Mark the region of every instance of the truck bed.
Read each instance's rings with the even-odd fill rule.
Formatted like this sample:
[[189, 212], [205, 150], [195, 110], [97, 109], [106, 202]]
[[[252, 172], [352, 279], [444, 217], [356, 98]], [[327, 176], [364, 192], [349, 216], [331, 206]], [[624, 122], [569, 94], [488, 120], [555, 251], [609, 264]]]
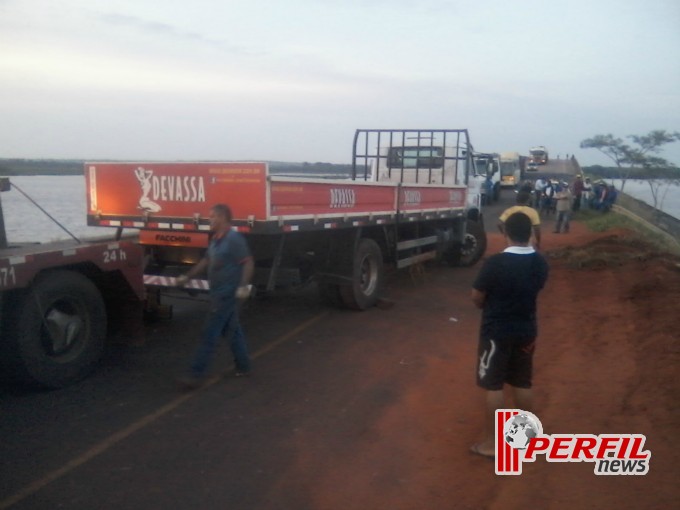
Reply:
[[134, 236], [119, 240], [109, 239], [90, 240], [79, 243], [74, 240], [70, 240], [54, 242], [16, 245], [0, 250], [0, 291], [26, 287], [39, 272], [53, 268], [66, 268], [87, 265], [104, 272], [116, 270], [131, 274], [139, 273], [138, 277], [131, 276], [127, 279], [131, 287], [141, 300], [144, 295], [143, 282], [141, 277], [143, 253]]
[[269, 175], [267, 164], [254, 162], [194, 163], [85, 163], [85, 172], [88, 195], [88, 225], [138, 228], [143, 230], [174, 231], [165, 241], [172, 243], [171, 237], [179, 235], [177, 231], [186, 233], [184, 244], [188, 244], [189, 234], [209, 231], [208, 217], [211, 206], [217, 203], [227, 203], [232, 208], [235, 228], [243, 232], [259, 233], [352, 227], [359, 225], [441, 218], [462, 215], [466, 204], [466, 185], [448, 185], [384, 183], [346, 179], [337, 180], [313, 179]]

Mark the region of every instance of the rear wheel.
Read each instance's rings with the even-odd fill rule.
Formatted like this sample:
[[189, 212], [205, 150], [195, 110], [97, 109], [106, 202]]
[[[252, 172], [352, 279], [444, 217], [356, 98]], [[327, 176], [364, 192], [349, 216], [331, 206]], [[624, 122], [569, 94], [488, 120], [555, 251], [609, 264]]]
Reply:
[[487, 244], [487, 240], [482, 219], [480, 216], [480, 221], [476, 221], [469, 219], [466, 222], [466, 231], [464, 235], [462, 244], [458, 243], [453, 244], [450, 249], [445, 252], [444, 259], [450, 266], [461, 266], [465, 267], [474, 265], [482, 257], [485, 252]]
[[483, 223], [480, 216], [480, 221], [475, 221], [468, 219], [466, 223], [466, 232], [464, 238], [463, 244], [460, 248], [460, 254], [459, 265], [464, 267], [471, 266], [478, 262], [485, 252], [487, 244], [487, 239]]
[[373, 239], [361, 239], [353, 258], [352, 277], [352, 285], [340, 286], [340, 293], [344, 304], [349, 308], [360, 310], [365, 310], [375, 305], [382, 291], [384, 275], [383, 259], [379, 245]]
[[93, 283], [80, 273], [69, 271], [50, 271], [40, 276], [29, 290], [24, 293], [11, 308], [11, 315], [8, 319], [6, 340], [7, 358], [15, 378], [34, 385], [52, 388], [62, 387], [83, 378], [95, 367], [103, 352], [106, 335], [106, 310], [101, 294]]

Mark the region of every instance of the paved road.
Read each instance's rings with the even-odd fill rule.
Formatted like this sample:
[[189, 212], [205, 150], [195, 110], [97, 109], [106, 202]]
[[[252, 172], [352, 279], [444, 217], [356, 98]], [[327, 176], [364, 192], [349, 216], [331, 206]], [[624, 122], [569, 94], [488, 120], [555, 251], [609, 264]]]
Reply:
[[[427, 284], [421, 284], [420, 276], [407, 272], [391, 273], [388, 293], [397, 303], [392, 310], [375, 309], [361, 313], [326, 308], [319, 303], [313, 288], [250, 303], [244, 311], [244, 324], [255, 358], [255, 375], [247, 380], [217, 377], [229, 364], [226, 348], [222, 348], [209, 386], [192, 394], [177, 393], [173, 378], [184, 370], [192, 352], [206, 305], [202, 301], [175, 299], [175, 319], [148, 326], [145, 344], [136, 346], [112, 346], [98, 372], [83, 382], [60, 391], [32, 392], [0, 387], [0, 509], [241, 508], [310, 509], [311, 472], [352, 451], [360, 452], [375, 441], [375, 428], [383, 412], [422, 375], [423, 336], [440, 339], [427, 344], [428, 353], [435, 356], [449, 340], [438, 328], [448, 328], [452, 308], [457, 308], [457, 319], [472, 324], [479, 320], [467, 297], [476, 268], [427, 267]], [[514, 192], [505, 190], [500, 203], [487, 208], [487, 230], [494, 230], [498, 213], [514, 200]], [[432, 298], [434, 290], [447, 296], [446, 302]], [[469, 337], [450, 341], [469, 342]], [[426, 333], [435, 327], [437, 335]]]
[[526, 171], [526, 179], [536, 180], [538, 177], [547, 178], [545, 177], [564, 179], [571, 182], [579, 170], [573, 160], [559, 159], [552, 159], [545, 165], [539, 166], [536, 171]]

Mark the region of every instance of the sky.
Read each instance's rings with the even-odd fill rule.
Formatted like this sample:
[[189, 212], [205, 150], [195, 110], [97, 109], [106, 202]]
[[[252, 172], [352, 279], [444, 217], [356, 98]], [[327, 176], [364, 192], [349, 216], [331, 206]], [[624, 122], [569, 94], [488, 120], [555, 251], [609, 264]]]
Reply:
[[[596, 134], [641, 135], [657, 128], [680, 132], [680, 3], [676, 0], [451, 0], [156, 0], [0, 0], [0, 157], [147, 160], [245, 160], [350, 163], [355, 128], [468, 129], [473, 146], [479, 151], [528, 153], [530, 146], [545, 145], [553, 157], [575, 154], [582, 165], [610, 163], [594, 149], [579, 149], [579, 142]], [[680, 142], [667, 146], [661, 155], [680, 166]]]

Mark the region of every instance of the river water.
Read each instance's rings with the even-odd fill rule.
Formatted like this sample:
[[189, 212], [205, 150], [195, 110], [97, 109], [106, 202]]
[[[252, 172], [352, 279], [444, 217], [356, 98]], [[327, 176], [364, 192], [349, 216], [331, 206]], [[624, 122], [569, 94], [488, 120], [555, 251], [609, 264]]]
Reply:
[[[680, 186], [670, 184], [666, 181], [661, 181], [651, 180], [652, 186], [658, 187], [656, 207], [666, 213], [676, 218], [680, 219]], [[652, 192], [650, 188], [650, 181], [640, 180], [627, 180], [623, 190], [626, 194], [643, 201], [650, 205], [655, 206]], [[616, 188], [620, 191], [622, 182], [621, 180], [607, 180], [608, 183], [613, 183]]]
[[[110, 236], [114, 234], [115, 229], [104, 227], [87, 227], [86, 222], [86, 204], [85, 181], [83, 176], [17, 176], [9, 179], [29, 195], [77, 237], [91, 237]], [[8, 239], [10, 243], [30, 242], [37, 241], [44, 242], [63, 239], [70, 239], [68, 235], [16, 190], [12, 190], [1, 195]], [[660, 209], [677, 218], [680, 218], [680, 186], [661, 186], [659, 195], [664, 197]], [[626, 193], [653, 205], [649, 184], [645, 181], [636, 181], [628, 180], [624, 189]], [[620, 190], [620, 182], [614, 180], [614, 185]]]
[[[86, 197], [84, 176], [12, 176], [9, 181], [17, 186], [27, 194], [75, 235], [80, 238], [86, 237], [113, 236], [115, 229], [103, 227], [87, 227], [86, 222]], [[71, 238], [68, 234], [62, 230], [27, 199], [16, 190], [16, 189], [1, 194], [7, 238], [10, 243], [31, 242], [45, 242]]]

